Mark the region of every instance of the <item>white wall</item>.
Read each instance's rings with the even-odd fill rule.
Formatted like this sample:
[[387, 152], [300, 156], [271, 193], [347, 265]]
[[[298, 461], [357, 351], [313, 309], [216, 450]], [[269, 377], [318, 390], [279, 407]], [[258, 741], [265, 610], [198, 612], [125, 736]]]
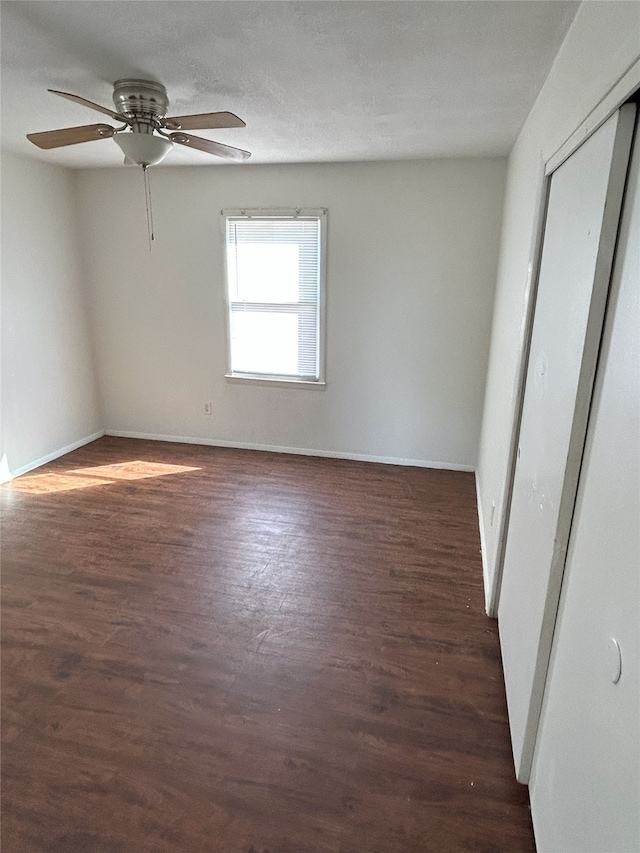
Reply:
[[72, 172], [4, 153], [2, 157], [2, 378], [1, 389], [2, 433], [0, 449], [1, 463], [0, 479], [5, 480], [59, 454], [100, 431], [101, 422], [77, 244], [77, 227]]
[[[79, 173], [78, 183], [83, 243], [88, 272], [106, 431], [305, 450], [426, 463], [472, 466], [476, 463], [503, 196], [504, 160], [449, 161], [291, 166], [227, 166], [181, 169], [162, 166], [151, 174], [156, 241], [150, 254], [147, 239], [141, 171], [123, 168]], [[223, 240], [219, 227], [220, 208], [245, 207], [326, 207], [328, 211], [327, 389], [268, 387], [225, 380]], [[203, 403], [213, 401], [213, 417], [203, 415]]]
[[525, 331], [525, 321], [530, 290], [530, 264], [534, 239], [536, 212], [543, 179], [543, 164], [574, 131], [640, 54], [638, 35], [640, 31], [640, 4], [628, 2], [598, 2], [591, 0], [581, 5], [544, 86], [520, 134], [509, 159], [501, 247], [477, 477], [486, 589], [490, 590], [496, 568], [507, 482], [510, 441], [516, 414], [519, 372]]
[[[530, 271], [544, 162], [564, 143], [639, 58], [640, 7], [639, 3], [587, 2], [581, 5], [549, 76], [509, 158], [500, 260], [477, 477], [486, 587], [491, 588], [499, 549], [511, 439], [516, 413], [518, 385], [530, 291]], [[617, 634], [637, 639], [637, 613], [628, 604], [633, 594], [611, 606], [608, 567], [628, 566], [629, 545], [613, 537], [606, 540], [603, 581], [597, 594], [578, 593], [579, 605], [573, 615], [573, 624], [597, 626], [597, 654], [593, 654], [594, 642], [576, 642], [574, 636], [564, 634], [568, 624], [563, 607], [554, 638], [555, 648], [546, 689], [562, 683], [566, 701], [551, 703], [547, 692], [543, 723], [538, 735], [532, 798], [532, 816], [540, 850], [623, 850], [617, 844], [637, 819], [637, 789], [625, 775], [630, 762], [618, 763], [619, 747], [637, 750], [637, 721], [633, 722], [634, 703], [623, 705], [601, 685], [606, 673], [606, 639]], [[595, 488], [589, 525], [604, 524], [612, 507], [603, 488]], [[632, 503], [625, 505], [620, 519], [627, 533], [638, 526]], [[572, 591], [572, 563], [568, 562], [568, 587], [562, 588], [566, 604]], [[601, 746], [616, 728], [617, 752]], [[638, 653], [632, 649], [626, 660], [633, 668]], [[584, 691], [580, 696], [572, 688], [581, 678]], [[563, 668], [557, 669], [562, 644], [565, 652]], [[616, 480], [610, 469], [605, 476], [610, 487]], [[627, 784], [623, 798], [616, 795]], [[626, 407], [622, 397], [619, 413]], [[496, 508], [492, 525], [492, 502]]]

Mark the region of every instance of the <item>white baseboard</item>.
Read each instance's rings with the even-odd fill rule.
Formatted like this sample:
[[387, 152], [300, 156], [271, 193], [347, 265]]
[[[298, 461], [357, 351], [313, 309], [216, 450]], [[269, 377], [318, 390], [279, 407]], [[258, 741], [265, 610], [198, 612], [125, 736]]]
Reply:
[[485, 539], [485, 532], [482, 503], [479, 487], [477, 471], [475, 476], [476, 490], [476, 496], [481, 548], [480, 546], [483, 575], [483, 581], [485, 600], [485, 610], [488, 616], [494, 616], [490, 609], [491, 589], [491, 585], [489, 577], [488, 564]]
[[0, 478], [0, 482], [8, 482], [14, 478], [29, 472], [43, 465], [98, 439], [105, 435], [104, 429], [88, 436], [82, 438], [64, 447], [58, 449], [46, 455], [24, 465], [14, 470], [5, 472]]
[[138, 439], [205, 445], [300, 455], [361, 461], [403, 466], [452, 470], [456, 471], [475, 472], [474, 466], [460, 464], [450, 462], [430, 461], [335, 451], [258, 444], [197, 437], [175, 436], [106, 429], [105, 434], [109, 436]]

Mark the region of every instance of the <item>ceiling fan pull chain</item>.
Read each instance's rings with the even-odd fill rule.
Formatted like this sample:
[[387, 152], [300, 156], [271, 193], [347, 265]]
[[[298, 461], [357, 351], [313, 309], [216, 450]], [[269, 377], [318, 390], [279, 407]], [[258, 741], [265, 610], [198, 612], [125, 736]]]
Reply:
[[148, 166], [142, 166], [145, 191], [145, 200], [147, 221], [149, 244], [149, 250], [151, 251], [152, 247], [152, 243], [155, 239], [154, 231], [152, 205], [150, 178], [148, 172]]

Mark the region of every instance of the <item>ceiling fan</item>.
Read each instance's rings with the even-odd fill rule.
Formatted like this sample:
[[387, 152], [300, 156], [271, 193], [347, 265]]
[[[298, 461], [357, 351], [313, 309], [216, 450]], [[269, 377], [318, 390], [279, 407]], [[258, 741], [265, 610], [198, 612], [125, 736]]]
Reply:
[[113, 99], [115, 111], [76, 95], [52, 89], [48, 91], [106, 115], [121, 123], [120, 128], [103, 123], [30, 134], [26, 137], [40, 149], [49, 149], [109, 138], [113, 138], [125, 155], [125, 163], [140, 165], [145, 170], [150, 166], [160, 163], [176, 143], [230, 160], [243, 161], [250, 157], [250, 152], [183, 132], [192, 129], [215, 129], [247, 126], [244, 121], [229, 111], [172, 117], [167, 117], [169, 102], [165, 87], [157, 82], [134, 79], [123, 79], [114, 82]]

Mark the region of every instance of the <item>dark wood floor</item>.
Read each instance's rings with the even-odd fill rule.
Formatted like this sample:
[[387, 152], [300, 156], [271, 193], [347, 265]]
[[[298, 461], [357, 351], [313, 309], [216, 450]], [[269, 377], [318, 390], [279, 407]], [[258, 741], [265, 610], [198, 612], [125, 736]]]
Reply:
[[78, 851], [85, 853], [316, 853], [394, 853], [534, 850], [526, 789], [514, 781], [496, 624], [484, 615], [474, 481], [470, 474], [111, 438], [101, 439], [3, 488], [3, 666], [3, 853]]

